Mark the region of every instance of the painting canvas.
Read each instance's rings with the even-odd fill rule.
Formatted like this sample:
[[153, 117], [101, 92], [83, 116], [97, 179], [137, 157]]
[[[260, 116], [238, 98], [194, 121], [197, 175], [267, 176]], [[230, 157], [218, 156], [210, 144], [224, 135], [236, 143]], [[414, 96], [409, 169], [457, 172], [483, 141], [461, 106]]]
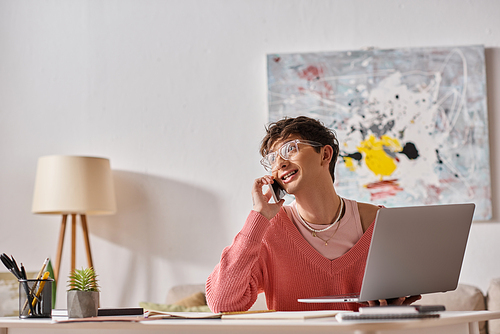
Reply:
[[320, 120], [337, 134], [340, 144], [340, 153], [336, 173], [336, 188], [341, 196], [391, 207], [400, 206], [476, 202], [475, 220], [491, 220], [491, 200], [484, 46], [461, 46], [456, 47], [410, 48], [385, 50], [375, 49], [335, 52], [288, 54], [271, 54], [267, 56], [269, 121], [273, 122], [287, 116], [291, 117], [306, 115]]
[[11, 316], [18, 316], [19, 300], [18, 288], [19, 284], [15, 276], [10, 273], [0, 273], [0, 317]]

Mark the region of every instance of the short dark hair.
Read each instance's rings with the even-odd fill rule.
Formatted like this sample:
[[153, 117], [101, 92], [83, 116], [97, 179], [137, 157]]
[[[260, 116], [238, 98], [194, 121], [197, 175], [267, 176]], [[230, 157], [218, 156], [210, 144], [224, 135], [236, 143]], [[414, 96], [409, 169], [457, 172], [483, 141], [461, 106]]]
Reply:
[[[276, 122], [270, 123], [266, 128], [266, 134], [262, 141], [260, 149], [260, 153], [263, 157], [268, 154], [275, 143], [280, 140], [285, 139], [292, 135], [298, 135], [303, 139], [318, 142], [324, 145], [330, 145], [333, 149], [333, 156], [329, 167], [331, 176], [333, 181], [335, 180], [335, 167], [339, 153], [339, 144], [336, 135], [333, 130], [327, 128], [324, 124], [317, 120], [306, 116], [301, 116], [294, 118], [287, 117]], [[315, 147], [315, 151], [319, 152], [321, 148], [319, 147]]]

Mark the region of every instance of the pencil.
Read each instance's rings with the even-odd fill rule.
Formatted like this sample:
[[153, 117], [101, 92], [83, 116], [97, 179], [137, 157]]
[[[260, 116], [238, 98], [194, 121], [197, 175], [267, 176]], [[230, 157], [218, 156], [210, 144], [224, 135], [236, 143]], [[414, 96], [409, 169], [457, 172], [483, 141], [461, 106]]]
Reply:
[[46, 282], [45, 280], [48, 278], [50, 273], [47, 271], [46, 271], [43, 276], [41, 281], [37, 292], [33, 301], [32, 306], [35, 306], [36, 302], [38, 301], [42, 291]]

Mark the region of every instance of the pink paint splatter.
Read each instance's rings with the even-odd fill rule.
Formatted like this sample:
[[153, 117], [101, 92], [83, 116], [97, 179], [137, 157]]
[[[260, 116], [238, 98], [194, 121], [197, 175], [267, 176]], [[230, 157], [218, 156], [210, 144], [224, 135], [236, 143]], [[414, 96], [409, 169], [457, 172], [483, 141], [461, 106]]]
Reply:
[[397, 178], [392, 180], [387, 180], [371, 183], [366, 185], [366, 187], [370, 192], [372, 201], [383, 199], [389, 197], [395, 196], [399, 192], [405, 190], [399, 186]]
[[[304, 79], [310, 82], [313, 81], [318, 81], [324, 77], [324, 72], [322, 68], [313, 65], [309, 65], [306, 69], [298, 72], [298, 76], [302, 79]], [[322, 98], [327, 98], [331, 100], [332, 99], [331, 95], [333, 91], [333, 87], [326, 81], [320, 81], [317, 87], [313, 89], [300, 87], [297, 89], [302, 93], [310, 91], [316, 94]]]
[[320, 79], [323, 75], [323, 71], [322, 69], [312, 65], [311, 65], [304, 70], [300, 72], [299, 73], [299, 77], [306, 80], [311, 81]]

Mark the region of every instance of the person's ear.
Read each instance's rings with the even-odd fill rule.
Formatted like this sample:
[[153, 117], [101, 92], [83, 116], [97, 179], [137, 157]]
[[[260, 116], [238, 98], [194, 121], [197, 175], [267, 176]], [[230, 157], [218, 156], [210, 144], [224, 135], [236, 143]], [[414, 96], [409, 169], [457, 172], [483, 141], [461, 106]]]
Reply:
[[332, 146], [328, 145], [325, 145], [322, 149], [322, 162], [329, 166], [330, 163], [333, 157], [333, 150]]

